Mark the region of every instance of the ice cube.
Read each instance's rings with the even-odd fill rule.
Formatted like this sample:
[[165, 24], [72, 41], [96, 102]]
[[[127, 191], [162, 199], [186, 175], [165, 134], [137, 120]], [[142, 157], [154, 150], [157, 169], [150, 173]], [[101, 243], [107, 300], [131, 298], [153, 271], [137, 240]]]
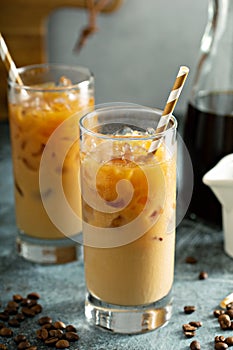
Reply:
[[134, 132], [129, 126], [125, 125], [123, 126], [115, 132], [114, 133], [115, 136], [126, 135], [132, 135]]
[[148, 127], [146, 130], [146, 134], [150, 135], [154, 135], [155, 133], [155, 129], [151, 127]]
[[62, 76], [61, 78], [60, 76], [59, 85], [59, 86], [63, 86], [68, 87], [66, 86], [71, 86], [72, 84], [71, 80], [64, 76]]
[[133, 154], [133, 150], [130, 144], [126, 143], [122, 146], [122, 158], [124, 159], [133, 160], [134, 156]]

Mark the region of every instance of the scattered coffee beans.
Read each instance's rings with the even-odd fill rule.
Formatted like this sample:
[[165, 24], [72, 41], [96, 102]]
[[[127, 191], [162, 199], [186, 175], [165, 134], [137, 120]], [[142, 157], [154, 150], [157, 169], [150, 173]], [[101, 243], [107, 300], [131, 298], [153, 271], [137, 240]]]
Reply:
[[220, 315], [218, 318], [218, 321], [220, 325], [221, 329], [225, 330], [230, 328], [231, 326], [231, 321], [229, 315], [223, 314], [224, 315]]
[[17, 294], [13, 295], [13, 300], [17, 302], [21, 302], [23, 298], [21, 295]]
[[192, 326], [196, 327], [197, 328], [202, 327], [202, 322], [198, 321], [191, 321], [188, 323]]
[[229, 346], [233, 346], [233, 336], [229, 337], [228, 336], [225, 340], [225, 343]]
[[[33, 292], [28, 294], [26, 298], [25, 298], [19, 294], [14, 294], [11, 300], [7, 303], [6, 307], [0, 314], [0, 338], [8, 338], [13, 337], [13, 331], [10, 327], [18, 328], [25, 319], [34, 317], [36, 315], [42, 312], [43, 308], [38, 302], [39, 297], [39, 293]], [[75, 342], [80, 339], [75, 326], [66, 324], [60, 320], [53, 322], [52, 318], [48, 316], [43, 316], [38, 319], [38, 323], [40, 327], [36, 332], [36, 338], [40, 341], [42, 341], [44, 345], [58, 349], [65, 349], [70, 347], [70, 342]], [[37, 346], [31, 344], [30, 342], [24, 334], [18, 334], [13, 338], [15, 345], [14, 349], [21, 350], [38, 350]], [[7, 345], [0, 343], [0, 350], [8, 350]]]
[[66, 332], [65, 335], [66, 340], [73, 342], [79, 340], [79, 337], [77, 333], [73, 332]]
[[190, 345], [190, 349], [193, 350], [200, 350], [201, 348], [200, 343], [197, 341], [195, 340], [191, 342]]
[[16, 344], [18, 344], [24, 341], [26, 341], [26, 336], [22, 334], [18, 334], [15, 338], [14, 336], [14, 342], [15, 340]]
[[195, 310], [196, 312], [196, 307], [194, 306], [185, 306], [184, 309], [185, 314], [190, 314], [194, 312]]
[[182, 327], [184, 332], [189, 331], [193, 332], [194, 331], [198, 328], [189, 324], [183, 324], [183, 326]]
[[189, 256], [187, 258], [186, 256], [185, 262], [188, 264], [196, 264], [197, 263], [197, 259], [195, 257]]
[[208, 273], [204, 271], [202, 271], [201, 273], [200, 271], [199, 278], [201, 280], [203, 280], [208, 278]]
[[50, 317], [46, 316], [45, 317], [41, 317], [38, 321], [39, 325], [51, 324], [52, 323], [52, 319]]
[[223, 336], [216, 336], [215, 339], [215, 343], [220, 342], [225, 342], [225, 337]]
[[66, 326], [63, 322], [59, 321], [57, 321], [53, 324], [56, 330], [57, 329], [65, 329], [66, 327]]
[[215, 343], [215, 350], [221, 350], [228, 349], [228, 345], [226, 343], [222, 342], [217, 342], [219, 343]]
[[17, 347], [18, 350], [23, 350], [28, 348], [32, 345], [26, 340], [24, 341], [19, 343]]
[[12, 330], [10, 328], [4, 327], [0, 329], [0, 336], [5, 337], [11, 337], [13, 334]]
[[221, 315], [226, 313], [225, 312], [224, 310], [217, 310], [219, 309], [215, 310], [214, 311], [213, 313], [216, 318], [217, 318]]
[[231, 318], [229, 319], [233, 319], [233, 309], [229, 309], [225, 311], [225, 315], [226, 314]]
[[59, 349], [64, 349], [69, 347], [70, 345], [68, 341], [66, 340], [59, 340], [56, 344], [56, 348]]
[[195, 336], [197, 334], [193, 331], [185, 331], [184, 334], [187, 338], [191, 338]]
[[30, 293], [27, 295], [28, 300], [29, 299], [37, 300], [40, 299], [40, 295], [38, 293], [34, 292]]
[[[42, 318], [41, 317], [38, 321], [38, 322], [41, 327], [41, 328], [36, 331], [36, 336], [39, 340], [43, 341], [44, 344], [48, 346], [54, 346], [58, 349], [64, 349], [69, 347], [70, 346], [70, 342], [74, 342], [78, 340], [79, 340], [79, 336], [78, 336], [76, 328], [72, 325], [65, 326], [67, 325], [64, 322], [60, 321], [55, 321], [53, 324], [52, 318], [51, 318], [47, 316]], [[193, 327], [191, 326], [189, 325], [189, 327]], [[48, 323], [45, 322], [50, 322]]]

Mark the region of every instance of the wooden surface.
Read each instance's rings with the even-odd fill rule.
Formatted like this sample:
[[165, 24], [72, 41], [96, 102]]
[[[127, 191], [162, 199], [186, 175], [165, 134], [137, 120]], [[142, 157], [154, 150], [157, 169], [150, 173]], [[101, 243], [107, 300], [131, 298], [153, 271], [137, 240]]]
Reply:
[[[47, 59], [45, 46], [46, 32], [46, 21], [51, 13], [55, 10], [62, 7], [67, 7], [82, 8], [86, 7], [86, 0], [5, 0], [1, 0], [0, 23], [0, 30], [5, 40], [17, 67], [38, 63], [46, 62]], [[7, 119], [7, 113], [6, 90], [7, 88], [7, 74], [3, 65], [0, 61], [0, 120]], [[104, 8], [103, 12], [110, 13], [118, 9], [123, 0], [110, 0], [107, 6]]]

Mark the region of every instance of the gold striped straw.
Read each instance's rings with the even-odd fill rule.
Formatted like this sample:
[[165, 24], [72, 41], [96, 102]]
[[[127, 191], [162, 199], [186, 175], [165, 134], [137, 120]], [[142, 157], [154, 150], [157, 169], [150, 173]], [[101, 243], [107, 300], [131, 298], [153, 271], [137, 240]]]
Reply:
[[7, 70], [9, 76], [11, 80], [16, 82], [20, 85], [23, 85], [22, 79], [18, 73], [16, 66], [10, 54], [6, 44], [0, 32], [0, 55], [3, 62]]
[[[161, 133], [161, 132], [165, 131], [169, 123], [170, 118], [173, 112], [184, 85], [186, 79], [189, 72], [189, 68], [185, 66], [181, 66], [177, 75], [172, 89], [170, 93], [164, 109], [155, 132], [155, 134]], [[149, 153], [155, 153], [161, 142], [161, 139], [155, 138], [152, 142], [149, 149]]]

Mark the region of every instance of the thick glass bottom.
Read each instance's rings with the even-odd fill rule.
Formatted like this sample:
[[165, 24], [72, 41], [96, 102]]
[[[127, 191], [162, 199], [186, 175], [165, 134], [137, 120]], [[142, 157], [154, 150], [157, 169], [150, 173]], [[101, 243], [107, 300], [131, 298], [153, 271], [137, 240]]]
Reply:
[[37, 263], [46, 264], [62, 264], [80, 260], [82, 255], [81, 246], [77, 243], [69, 238], [57, 240], [44, 240], [31, 237], [28, 236], [23, 233], [19, 233], [16, 240], [17, 246], [17, 251], [20, 256], [29, 261]]
[[115, 333], [128, 334], [135, 334], [149, 332], [165, 325], [171, 317], [172, 311], [172, 300], [171, 293], [166, 297], [157, 302], [141, 306], [119, 306], [105, 303], [96, 298], [92, 295], [89, 292], [86, 297], [85, 308], [85, 316], [90, 323], [101, 328]]

